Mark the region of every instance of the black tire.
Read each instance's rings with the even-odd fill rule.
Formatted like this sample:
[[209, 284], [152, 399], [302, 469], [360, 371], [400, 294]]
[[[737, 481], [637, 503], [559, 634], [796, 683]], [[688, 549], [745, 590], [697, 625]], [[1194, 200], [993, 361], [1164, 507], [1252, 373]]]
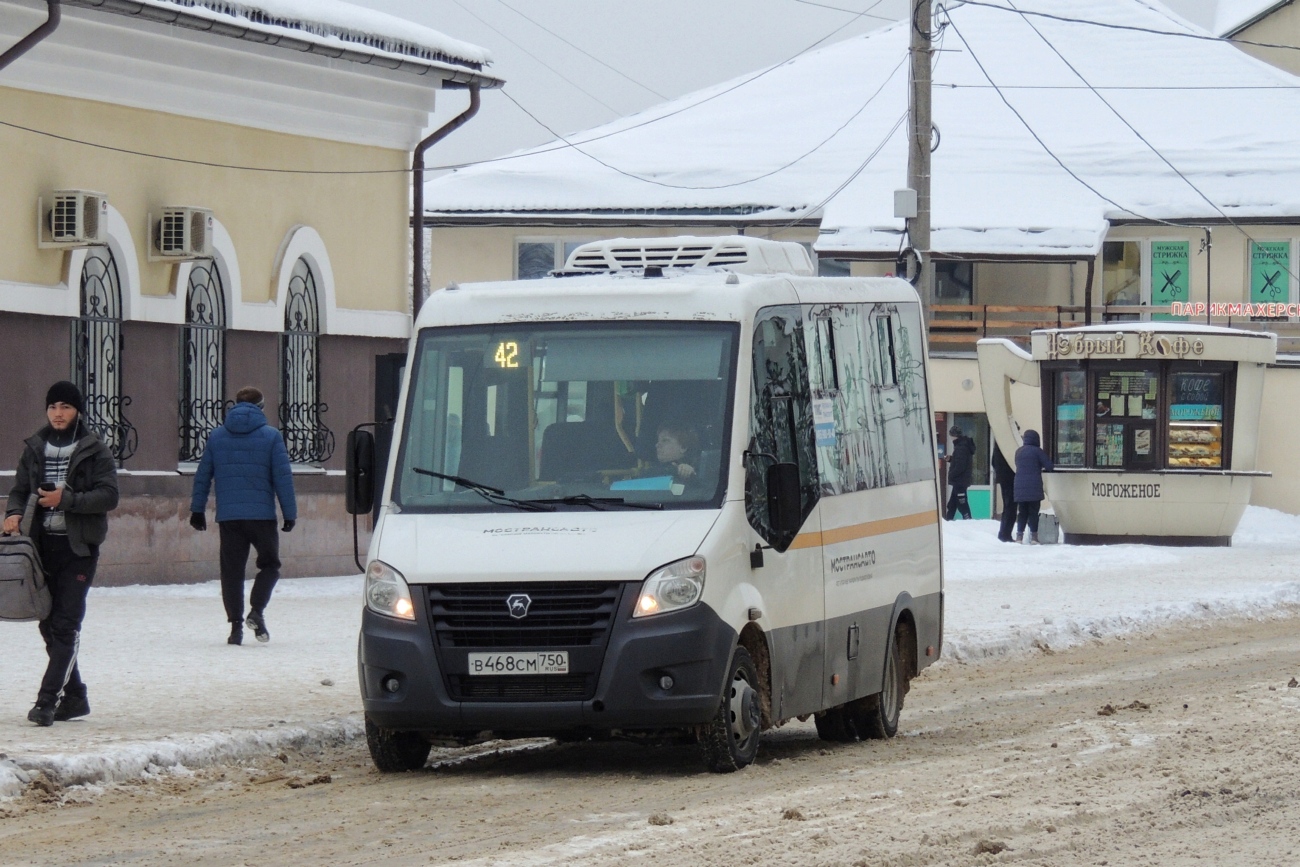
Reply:
[[365, 720], [365, 727], [367, 743], [373, 762], [379, 771], [387, 773], [418, 770], [424, 766], [431, 750], [431, 744], [417, 732], [397, 731], [382, 728], [377, 725], [367, 716]]
[[845, 706], [858, 734], [864, 739], [885, 739], [894, 737], [898, 729], [907, 683], [896, 636], [887, 646], [884, 673], [881, 692], [857, 700]]
[[820, 739], [830, 742], [845, 743], [851, 743], [857, 741], [857, 734], [855, 725], [847, 708], [843, 706], [815, 713], [815, 720], [816, 728]]
[[756, 669], [746, 649], [738, 646], [733, 653], [726, 683], [716, 715], [700, 736], [703, 759], [710, 771], [721, 773], [734, 772], [752, 763], [756, 757], [761, 736], [760, 685]]

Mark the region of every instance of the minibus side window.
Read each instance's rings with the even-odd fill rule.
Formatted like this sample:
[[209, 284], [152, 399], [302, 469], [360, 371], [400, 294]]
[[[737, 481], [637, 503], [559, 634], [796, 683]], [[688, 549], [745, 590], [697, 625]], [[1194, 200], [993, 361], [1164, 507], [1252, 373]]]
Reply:
[[770, 525], [767, 504], [766, 474], [771, 461], [763, 455], [797, 465], [801, 474], [801, 516], [806, 519], [816, 504], [820, 491], [814, 438], [808, 360], [805, 348], [803, 314], [799, 307], [790, 306], [764, 309], [756, 318], [753, 340], [753, 382], [750, 413], [750, 455], [746, 462], [746, 511], [750, 524], [769, 543], [777, 541]]
[[914, 351], [911, 334], [919, 333], [919, 315], [914, 306], [864, 303], [815, 306], [809, 310], [809, 355], [816, 360], [810, 370], [816, 447], [822, 495], [830, 496], [931, 479], [934, 471], [923, 364]]

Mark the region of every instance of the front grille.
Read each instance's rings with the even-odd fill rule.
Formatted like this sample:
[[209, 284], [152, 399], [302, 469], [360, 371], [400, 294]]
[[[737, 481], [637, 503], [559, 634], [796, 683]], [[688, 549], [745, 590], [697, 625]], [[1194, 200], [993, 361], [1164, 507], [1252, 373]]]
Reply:
[[[428, 603], [435, 639], [439, 647], [477, 649], [575, 647], [604, 646], [622, 595], [622, 584], [602, 582], [544, 582], [523, 584], [457, 584], [428, 586]], [[511, 617], [506, 600], [514, 594], [526, 594], [531, 600], [527, 616], [520, 619]]]
[[449, 675], [448, 680], [451, 698], [455, 700], [509, 700], [519, 701], [568, 700], [581, 701], [590, 697], [592, 677], [585, 675], [504, 676], [478, 677], [463, 675]]

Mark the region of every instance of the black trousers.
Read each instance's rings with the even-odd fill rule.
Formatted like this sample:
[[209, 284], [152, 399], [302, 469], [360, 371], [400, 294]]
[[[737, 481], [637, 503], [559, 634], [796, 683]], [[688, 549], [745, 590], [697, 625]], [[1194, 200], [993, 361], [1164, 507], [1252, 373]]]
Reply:
[[1014, 499], [1014, 489], [1013, 484], [999, 484], [1002, 503], [1001, 521], [997, 538], [1002, 541], [1012, 541], [1013, 533], [1017, 518], [1018, 506]]
[[220, 567], [223, 603], [230, 623], [242, 622], [244, 618], [243, 588], [250, 547], [256, 551], [256, 574], [249, 604], [253, 611], [261, 612], [269, 603], [273, 589], [280, 576], [279, 541], [277, 522], [273, 520], [232, 520], [219, 522], [220, 538]]
[[80, 556], [73, 551], [66, 535], [46, 533], [40, 539], [42, 562], [52, 597], [51, 614], [39, 623], [39, 630], [46, 647], [48, 662], [38, 695], [38, 703], [54, 704], [61, 694], [86, 696], [86, 687], [81, 678], [77, 662], [81, 626], [85, 616], [87, 595], [93, 582], [98, 556], [98, 547], [91, 546], [91, 556]]
[[945, 520], [953, 520], [956, 514], [960, 513], [963, 518], [967, 520], [973, 519], [968, 500], [967, 488], [961, 488], [953, 487], [944, 514]]
[[1027, 524], [1031, 533], [1037, 534], [1039, 526], [1039, 516], [1041, 504], [1041, 500], [1037, 501], [1022, 501], [1016, 504], [1018, 508], [1017, 521], [1017, 532], [1022, 533]]

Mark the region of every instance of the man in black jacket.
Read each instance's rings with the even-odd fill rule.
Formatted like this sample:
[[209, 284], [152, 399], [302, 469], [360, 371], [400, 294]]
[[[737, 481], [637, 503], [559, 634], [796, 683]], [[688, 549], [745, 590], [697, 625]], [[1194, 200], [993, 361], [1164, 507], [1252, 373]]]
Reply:
[[49, 659], [35, 705], [28, 714], [28, 720], [41, 726], [89, 714], [87, 692], [76, 662], [80, 631], [101, 545], [107, 534], [107, 513], [116, 507], [119, 497], [114, 458], [102, 441], [83, 424], [84, 400], [76, 384], [63, 380], [50, 387], [46, 399], [48, 424], [26, 441], [9, 496], [3, 526], [5, 534], [16, 533], [31, 493], [37, 491], [39, 508], [31, 532], [37, 543], [53, 603], [49, 616], [38, 624]]
[[946, 460], [949, 464], [948, 481], [951, 488], [951, 494], [945, 509], [944, 520], [953, 520], [958, 511], [964, 519], [970, 520], [972, 515], [968, 501], [967, 490], [972, 483], [975, 446], [972, 439], [964, 435], [964, 431], [959, 427], [954, 425], [948, 430], [954, 441]]

